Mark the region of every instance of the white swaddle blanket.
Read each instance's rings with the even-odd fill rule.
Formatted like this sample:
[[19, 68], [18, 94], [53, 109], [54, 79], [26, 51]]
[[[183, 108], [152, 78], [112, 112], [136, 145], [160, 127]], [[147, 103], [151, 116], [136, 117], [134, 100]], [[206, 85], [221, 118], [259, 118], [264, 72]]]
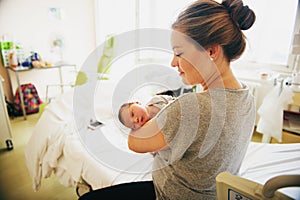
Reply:
[[283, 86], [277, 85], [270, 91], [264, 99], [263, 102], [258, 111], [258, 113], [260, 117], [256, 130], [261, 133], [264, 134], [263, 138], [263, 142], [269, 142], [269, 141], [271, 137], [276, 138], [280, 143], [282, 140], [283, 114], [283, 110], [288, 104], [292, 102], [293, 92], [291, 88], [287, 86]]

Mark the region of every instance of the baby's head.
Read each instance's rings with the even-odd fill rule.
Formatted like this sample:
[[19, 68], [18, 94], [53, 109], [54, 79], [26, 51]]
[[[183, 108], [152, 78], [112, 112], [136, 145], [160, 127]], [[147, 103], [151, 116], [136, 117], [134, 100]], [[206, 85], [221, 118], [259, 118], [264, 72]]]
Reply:
[[133, 130], [135, 130], [139, 128], [145, 124], [150, 119], [148, 110], [147, 110], [146, 106], [141, 105], [141, 103], [139, 102], [132, 102], [130, 103], [125, 103], [120, 107], [118, 116], [121, 123], [127, 127]]

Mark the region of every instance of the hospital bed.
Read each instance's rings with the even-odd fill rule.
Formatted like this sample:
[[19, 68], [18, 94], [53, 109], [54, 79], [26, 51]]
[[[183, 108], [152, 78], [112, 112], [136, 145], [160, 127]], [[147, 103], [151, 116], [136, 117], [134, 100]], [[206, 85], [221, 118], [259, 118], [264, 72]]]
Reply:
[[[46, 107], [39, 120], [27, 145], [25, 153], [27, 166], [33, 182], [33, 188], [36, 192], [42, 185], [42, 180], [54, 174], [63, 185], [76, 188], [79, 195], [85, 192], [121, 183], [136, 181], [140, 181], [151, 180], [151, 168], [153, 159], [153, 155], [149, 154], [138, 154], [133, 152], [128, 149], [126, 141], [128, 130], [121, 128], [111, 104], [116, 85], [109, 81], [101, 83], [100, 91], [95, 91], [94, 102], [94, 110], [96, 114], [94, 120], [102, 121], [105, 124], [95, 130], [88, 129], [88, 121], [82, 120], [80, 126], [74, 118], [75, 112], [73, 106], [74, 102], [74, 90], [70, 90], [58, 98], [54, 100]], [[270, 179], [276, 176], [283, 175], [300, 175], [300, 144], [275, 144], [257, 143], [251, 142], [249, 146], [239, 172], [238, 177], [263, 185]], [[300, 199], [300, 188], [295, 187], [279, 189], [279, 191], [288, 196], [295, 199]]]
[[237, 176], [231, 174], [227, 172], [222, 172], [216, 177], [217, 199], [224, 200], [229, 199], [227, 200], [234, 199], [249, 199], [266, 200], [270, 199], [277, 200], [290, 200], [294, 198], [276, 190], [287, 187], [300, 187], [300, 175], [282, 175], [274, 177], [269, 180], [263, 185], [253, 181]]

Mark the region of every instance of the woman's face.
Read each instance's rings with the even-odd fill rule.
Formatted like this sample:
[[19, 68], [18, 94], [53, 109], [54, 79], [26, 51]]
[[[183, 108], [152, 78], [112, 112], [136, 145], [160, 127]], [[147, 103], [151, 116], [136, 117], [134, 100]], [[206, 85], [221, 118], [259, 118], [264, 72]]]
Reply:
[[195, 45], [194, 44], [191, 39], [179, 32], [173, 30], [172, 34], [171, 41], [174, 54], [171, 64], [173, 67], [177, 67], [180, 75], [184, 83], [189, 85], [193, 85], [198, 84], [205, 85], [205, 80], [206, 76], [205, 69], [207, 65], [205, 64], [211, 62], [209, 58], [206, 51], [202, 49], [202, 50]]
[[138, 102], [134, 102], [136, 103], [133, 103], [124, 109], [123, 110], [121, 113], [123, 121], [125, 126], [134, 130], [138, 129], [139, 128], [145, 124], [150, 118], [147, 109], [139, 103]]

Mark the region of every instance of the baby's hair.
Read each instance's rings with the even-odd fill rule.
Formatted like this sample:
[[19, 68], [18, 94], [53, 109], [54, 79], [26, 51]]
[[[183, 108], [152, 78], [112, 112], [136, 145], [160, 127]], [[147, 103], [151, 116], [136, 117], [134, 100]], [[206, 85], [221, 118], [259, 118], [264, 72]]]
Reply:
[[121, 105], [119, 110], [118, 117], [119, 121], [124, 125], [126, 125], [124, 123], [124, 119], [122, 117], [122, 113], [121, 115], [122, 111], [126, 108], [127, 108], [131, 107], [129, 106], [135, 103], [133, 102], [128, 102], [130, 103], [125, 103]]

